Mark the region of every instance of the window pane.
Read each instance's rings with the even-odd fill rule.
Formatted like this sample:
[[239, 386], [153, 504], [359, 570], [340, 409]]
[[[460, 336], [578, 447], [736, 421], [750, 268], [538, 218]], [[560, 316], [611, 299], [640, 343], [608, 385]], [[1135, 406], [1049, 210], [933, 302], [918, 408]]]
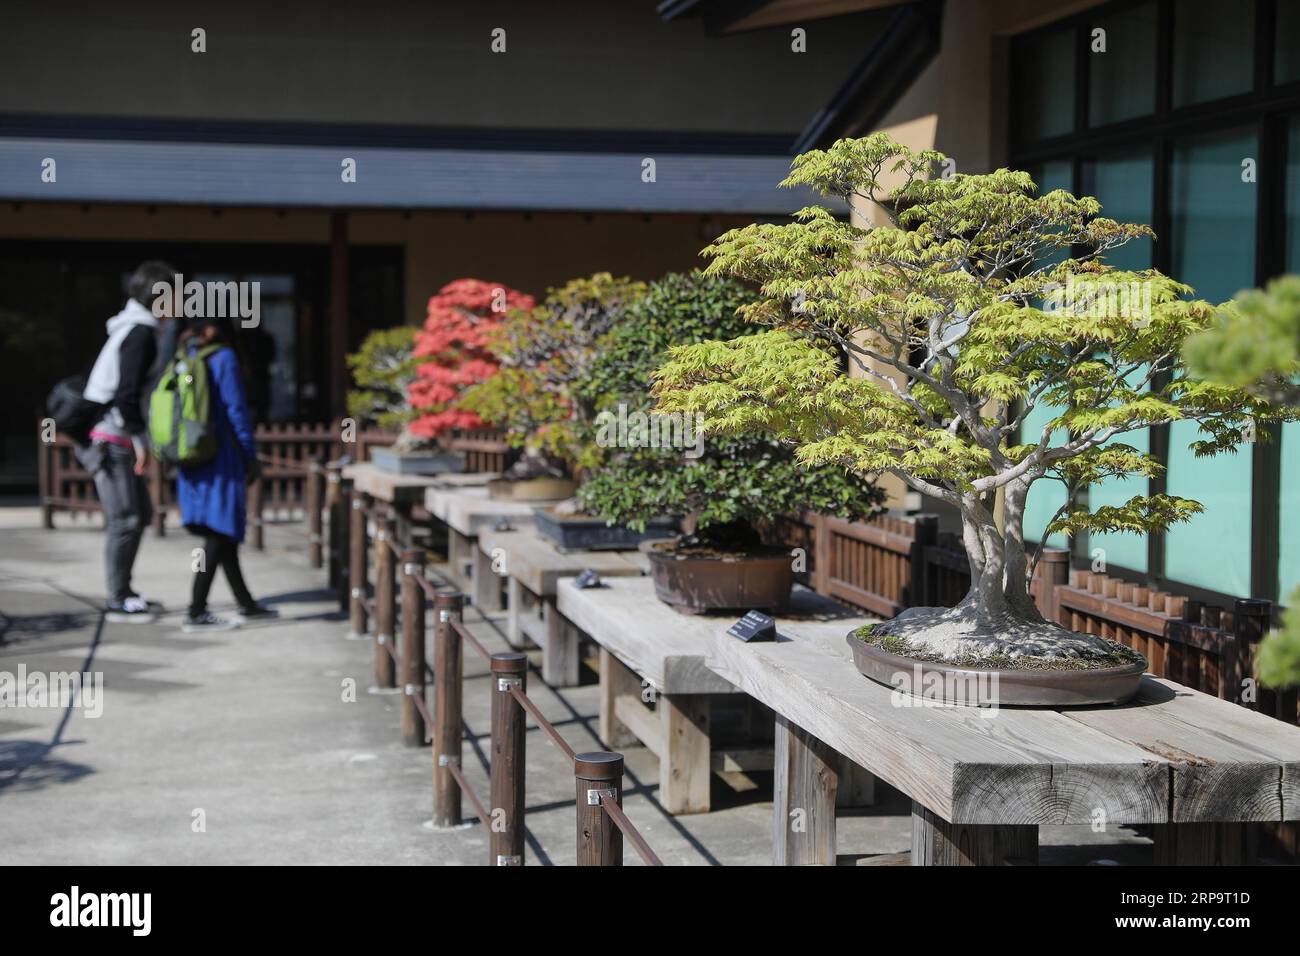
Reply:
[[1173, 74], [1173, 106], [1179, 107], [1247, 92], [1252, 88], [1253, 60], [1254, 4], [1249, 0], [1203, 0], [1197, 4], [1184, 3], [1174, 4]]
[[[1097, 158], [1083, 163], [1082, 193], [1096, 197], [1102, 203], [1102, 216], [1124, 223], [1150, 224], [1153, 216], [1152, 192], [1154, 163], [1150, 152], [1145, 152]], [[1106, 261], [1118, 268], [1133, 270], [1149, 268], [1152, 263], [1152, 240], [1144, 238], [1132, 241], [1111, 253]]]
[[1274, 82], [1278, 84], [1288, 83], [1300, 80], [1300, 5], [1293, 1], [1276, 4], [1276, 28], [1274, 32]]
[[1012, 74], [1012, 96], [1014, 105], [1013, 138], [1024, 143], [1071, 132], [1074, 127], [1074, 31], [1068, 29], [1019, 39], [1013, 49]]
[[[1096, 19], [1090, 26], [1089, 67], [1089, 125], [1096, 126], [1150, 114], [1155, 108], [1156, 14], [1154, 2]], [[1091, 47], [1091, 29], [1105, 29], [1106, 52], [1094, 52]]]
[[[1171, 174], [1172, 276], [1195, 287], [1197, 296], [1217, 303], [1254, 284], [1255, 186], [1241, 182], [1241, 159], [1256, 155], [1255, 136], [1237, 131], [1185, 142], [1175, 147]], [[1171, 426], [1167, 483], [1169, 493], [1201, 501], [1207, 511], [1168, 531], [1165, 550], [1166, 575], [1171, 579], [1238, 596], [1250, 595], [1252, 457], [1248, 444], [1233, 454], [1197, 459], [1187, 446], [1198, 437], [1198, 426], [1193, 422], [1177, 422]]]

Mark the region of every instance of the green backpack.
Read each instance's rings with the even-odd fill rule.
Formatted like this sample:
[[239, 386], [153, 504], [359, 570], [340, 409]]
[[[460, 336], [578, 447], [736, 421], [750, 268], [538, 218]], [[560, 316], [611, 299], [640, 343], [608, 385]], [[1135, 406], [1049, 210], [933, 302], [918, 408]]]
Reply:
[[185, 467], [202, 464], [215, 457], [217, 450], [217, 435], [212, 425], [210, 377], [205, 359], [223, 346], [215, 344], [201, 349], [192, 357], [181, 351], [171, 360], [150, 397], [150, 435], [155, 455], [165, 463]]

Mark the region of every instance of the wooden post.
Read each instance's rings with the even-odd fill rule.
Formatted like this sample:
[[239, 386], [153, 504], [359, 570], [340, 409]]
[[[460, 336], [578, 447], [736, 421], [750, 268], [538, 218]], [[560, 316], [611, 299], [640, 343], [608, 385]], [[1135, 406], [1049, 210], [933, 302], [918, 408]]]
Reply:
[[813, 537], [813, 573], [810, 578], [812, 589], [819, 594], [828, 595], [831, 576], [830, 564], [832, 559], [831, 537], [826, 516], [816, 512], [808, 517]]
[[913, 818], [911, 865], [916, 866], [955, 866], [1001, 865], [1009, 863], [1037, 864], [1038, 828], [1034, 825], [953, 825], [918, 803], [913, 801]]
[[56, 442], [40, 440], [38, 454], [38, 491], [41, 503], [42, 526], [51, 531], [54, 527], [52, 501], [55, 495], [54, 476], [56, 472], [54, 458], [58, 454]]
[[673, 815], [709, 812], [711, 775], [710, 695], [706, 694], [658, 694], [656, 708], [661, 723], [663, 744], [659, 767], [660, 798], [666, 810]]
[[435, 599], [434, 645], [435, 725], [433, 732], [433, 827], [438, 828], [456, 827], [461, 823], [461, 790], [448, 768], [451, 763], [460, 767], [462, 743], [462, 683], [463, 663], [461, 638], [450, 622], [463, 620], [464, 595], [457, 593], [439, 593]]
[[329, 562], [328, 575], [330, 587], [334, 590], [339, 600], [340, 610], [346, 612], [349, 606], [348, 590], [345, 579], [346, 557], [349, 549], [348, 538], [350, 518], [346, 508], [348, 497], [344, 492], [341, 466], [332, 464], [327, 467], [326, 501], [329, 512]]
[[580, 641], [577, 633], [558, 611], [554, 594], [540, 597], [546, 640], [543, 650], [542, 673], [544, 681], [553, 687], [571, 687], [579, 685]]
[[1254, 678], [1254, 668], [1258, 645], [1270, 628], [1273, 610], [1271, 602], [1263, 600], [1249, 600], [1239, 599], [1234, 602], [1233, 623], [1234, 641], [1231, 647], [1232, 653], [1225, 669], [1225, 679], [1233, 684], [1225, 697], [1255, 710], [1260, 710], [1260, 690], [1257, 686], [1252, 699], [1245, 699], [1246, 681]]
[[482, 613], [502, 611], [502, 589], [500, 577], [494, 570], [492, 557], [476, 545], [473, 549], [472, 583], [473, 585], [474, 603]]
[[323, 567], [322, 541], [322, 491], [323, 467], [321, 462], [314, 460], [310, 463], [306, 481], [305, 502], [308, 536], [308, 558], [310, 566], [315, 570]]
[[1246, 862], [1245, 847], [1246, 823], [1229, 823], [1198, 822], [1190, 823], [1158, 824], [1151, 827], [1154, 846], [1154, 864], [1158, 866], [1211, 865], [1242, 865]]
[[[490, 806], [494, 824], [490, 838], [489, 866], [523, 866], [525, 793], [525, 747], [526, 737], [525, 712], [511, 692], [512, 687], [525, 691], [528, 660], [524, 653], [507, 652], [491, 655], [491, 735]], [[499, 813], [503, 822], [500, 828], [495, 825]]]
[[376, 516], [375, 553], [375, 616], [374, 675], [376, 686], [382, 688], [391, 688], [395, 686], [395, 665], [388, 648], [395, 641], [396, 596], [394, 555], [389, 545], [392, 535], [390, 521], [387, 515], [380, 514]]
[[1044, 548], [1038, 566], [1039, 585], [1036, 600], [1038, 611], [1046, 620], [1059, 623], [1059, 610], [1056, 595], [1056, 588], [1067, 585], [1070, 567], [1070, 552], [1066, 549]]
[[331, 413], [337, 415], [346, 415], [346, 395], [349, 382], [346, 357], [351, 345], [349, 306], [349, 259], [348, 212], [334, 209], [330, 214], [330, 248], [329, 341], [333, 347], [329, 349], [329, 376], [327, 396]]
[[640, 677], [627, 667], [613, 654], [601, 646], [599, 653], [600, 668], [599, 681], [600, 698], [598, 719], [599, 737], [607, 747], [623, 747], [636, 743], [636, 736], [616, 717], [616, 701], [620, 696], [629, 695], [640, 697], [642, 687]]
[[600, 805], [601, 795], [609, 795], [622, 807], [623, 756], [608, 752], [588, 752], [576, 754], [574, 766], [576, 791], [577, 866], [622, 866], [623, 846], [622, 833]]
[[263, 484], [259, 477], [248, 486], [247, 503], [247, 518], [250, 532], [250, 546], [259, 551], [264, 551], [265, 547], [263, 523]]
[[415, 696], [425, 697], [425, 660], [424, 645], [425, 623], [425, 593], [418, 583], [424, 574], [424, 552], [419, 549], [409, 549], [402, 552], [401, 560], [402, 564], [401, 612], [402, 620], [401, 644], [399, 655], [401, 665], [402, 705], [400, 713], [400, 725], [403, 742], [410, 746], [423, 746], [425, 738], [423, 721], [415, 702]]
[[774, 746], [774, 865], [836, 865], [836, 804], [840, 755], [820, 740], [777, 713]]
[[366, 566], [367, 534], [366, 496], [363, 492], [354, 489], [351, 495], [351, 507], [349, 525], [349, 583], [351, 638], [360, 639], [367, 634], [367, 613], [364, 605], [367, 589], [367, 570]]

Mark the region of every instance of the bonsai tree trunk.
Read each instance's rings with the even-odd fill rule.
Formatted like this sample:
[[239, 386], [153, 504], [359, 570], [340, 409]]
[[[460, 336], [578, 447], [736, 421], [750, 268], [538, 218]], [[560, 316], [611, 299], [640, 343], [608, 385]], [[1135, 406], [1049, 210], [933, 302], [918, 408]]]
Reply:
[[960, 498], [964, 545], [969, 559], [971, 582], [967, 595], [953, 608], [918, 607], [905, 610], [892, 620], [876, 626], [872, 633], [902, 638], [915, 648], [950, 660], [1029, 657], [1098, 659], [1113, 656], [1114, 648], [1101, 637], [1074, 633], [1043, 618], [1029, 593], [1028, 562], [1023, 535], [1023, 515], [1029, 482], [1013, 482], [1005, 487], [1003, 528], [998, 527], [987, 497], [966, 491]]

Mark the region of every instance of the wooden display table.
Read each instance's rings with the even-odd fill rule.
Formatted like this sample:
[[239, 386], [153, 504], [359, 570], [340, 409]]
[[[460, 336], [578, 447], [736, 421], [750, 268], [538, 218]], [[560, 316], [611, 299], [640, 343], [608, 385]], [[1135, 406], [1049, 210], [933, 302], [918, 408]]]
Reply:
[[554, 545], [531, 530], [498, 531], [492, 528], [483, 528], [478, 537], [477, 582], [495, 581], [504, 576], [507, 587], [507, 639], [513, 647], [522, 647], [527, 637], [543, 649], [543, 679], [556, 688], [578, 684], [580, 638], [578, 634], [563, 618], [556, 606], [557, 591], [562, 579], [576, 576], [586, 569], [594, 569], [603, 579], [642, 575], [642, 568], [628, 553], [607, 551], [571, 551], [563, 554]]
[[[776, 712], [775, 863], [835, 863], [835, 774], [832, 747], [913, 798], [912, 864], [1035, 862], [1040, 824], [1156, 824], [1157, 863], [1240, 862], [1244, 851], [1240, 822], [1300, 819], [1300, 729], [1164, 680], [1146, 677], [1138, 699], [1129, 705], [1067, 709], [1028, 709], [931, 706], [860, 676], [853, 665], [843, 622], [783, 625], [779, 643], [743, 644], [717, 628], [708, 636], [708, 667]], [[801, 829], [790, 826], [794, 810], [803, 810]]]
[[531, 528], [533, 511], [538, 506], [531, 503], [490, 498], [485, 484], [476, 486], [433, 486], [424, 491], [424, 506], [432, 516], [445, 524], [448, 530], [448, 557], [449, 577], [457, 587], [473, 593], [475, 602], [484, 612], [502, 609], [497, 580], [475, 546], [475, 541], [481, 530], [504, 519], [514, 528]]
[[[717, 695], [736, 695], [739, 689], [709, 668], [706, 661], [711, 635], [733, 624], [740, 614], [694, 616], [681, 613], [659, 600], [649, 577], [611, 579], [603, 589], [578, 589], [572, 580], [560, 581], [556, 603], [560, 614], [592, 638], [601, 648], [600, 736], [607, 746], [616, 749], [635, 737], [660, 758], [660, 802], [672, 813], [698, 813], [710, 810], [710, 777], [713, 772], [769, 770], [773, 767], [771, 744], [726, 749], [713, 746], [711, 708]], [[788, 614], [777, 619], [783, 627], [788, 620], [831, 621], [842, 631], [865, 619], [840, 604], [798, 587]], [[847, 765], [843, 771], [853, 779], [852, 791], [847, 786], [841, 799], [859, 805], [871, 802], [872, 779], [864, 773], [852, 774]]]

